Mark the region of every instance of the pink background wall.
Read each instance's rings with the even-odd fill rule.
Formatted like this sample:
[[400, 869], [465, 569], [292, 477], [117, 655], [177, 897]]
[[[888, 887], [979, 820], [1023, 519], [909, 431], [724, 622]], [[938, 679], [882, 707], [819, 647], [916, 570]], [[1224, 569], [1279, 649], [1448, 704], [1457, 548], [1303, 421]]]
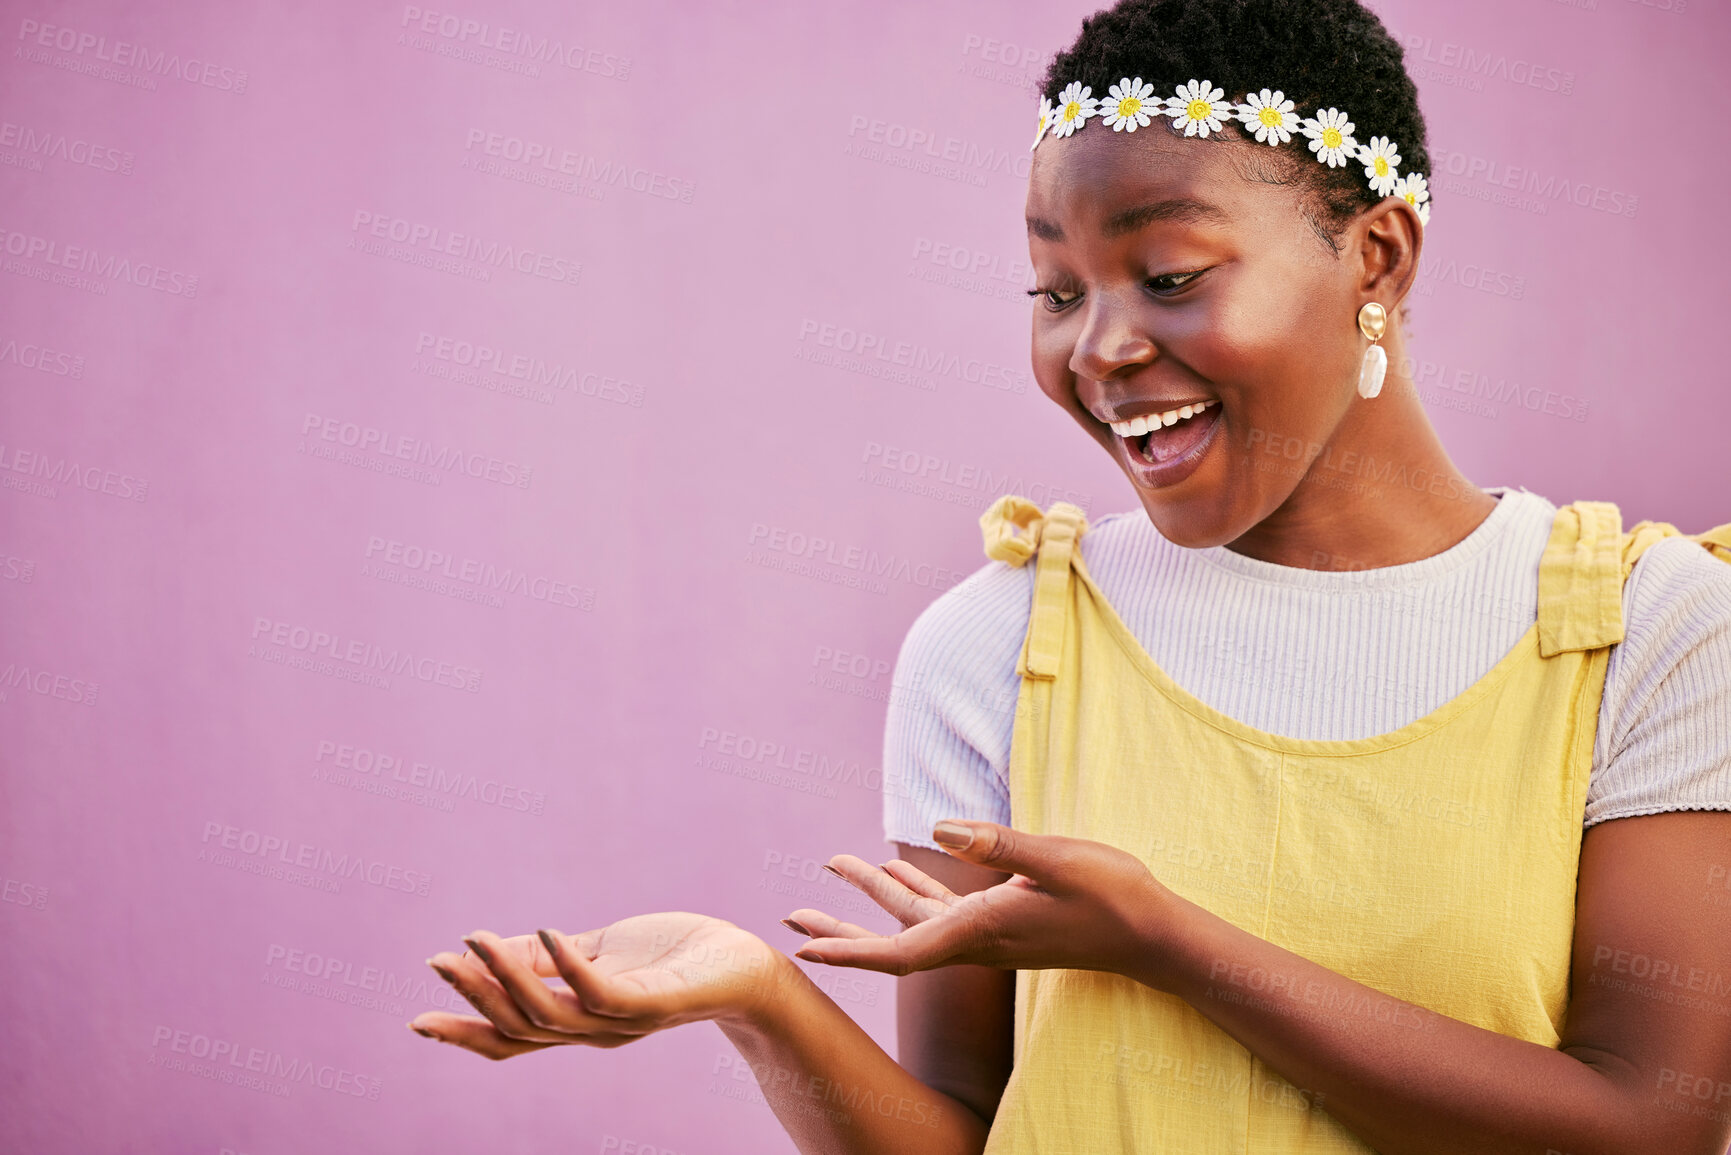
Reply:
[[[975, 517], [1003, 489], [1105, 512], [1133, 505], [1126, 482], [1031, 383], [1021, 210], [1036, 76], [1092, 3], [467, 4], [443, 22], [406, 5], [56, 2], [7, 3], [0, 44], [0, 928], [0, 1103], [8, 1148], [48, 1152], [547, 1151], [757, 1152], [792, 1149], [717, 1030], [696, 1024], [618, 1051], [567, 1050], [494, 1064], [413, 1037], [403, 1020], [450, 1001], [420, 960], [471, 930], [585, 929], [637, 912], [688, 908], [730, 918], [793, 950], [776, 917], [804, 904], [859, 910], [815, 864], [837, 851], [880, 855], [880, 732], [896, 646], [918, 610], [982, 561]], [[1721, 453], [1731, 405], [1723, 386], [1727, 16], [1699, 0], [1385, 0], [1378, 8], [1410, 49], [1436, 145], [1436, 212], [1414, 308], [1414, 352], [1437, 426], [1469, 476], [1699, 528], [1731, 517]], [[175, 1047], [274, 1054], [315, 1077], [260, 1089], [225, 1082]], [[893, 1046], [893, 979], [842, 971], [837, 1000]], [[502, 26], [565, 43], [568, 64], [477, 46]], [[910, 372], [874, 355], [903, 342], [950, 369]], [[346, 658], [371, 646], [411, 664], [383, 678]], [[269, 865], [303, 847], [315, 865], [298, 881]]]

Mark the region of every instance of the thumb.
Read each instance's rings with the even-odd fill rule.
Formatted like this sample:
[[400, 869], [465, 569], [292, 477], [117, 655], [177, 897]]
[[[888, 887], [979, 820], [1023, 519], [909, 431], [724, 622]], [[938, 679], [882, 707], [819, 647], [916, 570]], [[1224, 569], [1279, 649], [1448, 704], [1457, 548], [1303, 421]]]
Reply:
[[954, 857], [1006, 872], [1020, 874], [1042, 883], [1055, 881], [1062, 872], [1066, 856], [1061, 844], [1072, 841], [1063, 837], [1033, 834], [987, 821], [943, 820], [934, 825], [932, 838]]

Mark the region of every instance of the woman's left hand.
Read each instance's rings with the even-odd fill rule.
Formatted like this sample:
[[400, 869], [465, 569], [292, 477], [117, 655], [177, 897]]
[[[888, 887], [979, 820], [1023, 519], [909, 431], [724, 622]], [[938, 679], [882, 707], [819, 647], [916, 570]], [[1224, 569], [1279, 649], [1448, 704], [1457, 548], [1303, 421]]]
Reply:
[[[789, 916], [813, 937], [795, 956], [810, 961], [900, 975], [949, 965], [970, 964], [1019, 969], [1062, 968], [1147, 973], [1151, 953], [1186, 903], [1157, 881], [1141, 859], [1105, 843], [1062, 836], [1031, 834], [990, 822], [944, 821], [933, 835], [955, 857], [1014, 875], [1002, 884], [960, 896], [907, 862], [895, 858], [878, 868], [853, 855], [837, 855], [829, 866], [903, 924], [902, 932], [884, 936], [808, 907]], [[950, 831], [970, 839], [965, 845], [951, 845]]]

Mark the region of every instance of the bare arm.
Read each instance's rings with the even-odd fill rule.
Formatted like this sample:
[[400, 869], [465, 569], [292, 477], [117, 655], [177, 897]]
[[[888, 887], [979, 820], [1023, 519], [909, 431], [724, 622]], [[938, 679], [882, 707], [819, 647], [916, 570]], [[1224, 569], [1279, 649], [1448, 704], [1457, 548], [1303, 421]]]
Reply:
[[759, 1014], [716, 1020], [719, 1027], [751, 1067], [766, 1100], [803, 1155], [976, 1155], [984, 1149], [988, 1127], [969, 1105], [923, 1082], [898, 1063], [784, 955], [780, 955], [780, 976], [775, 995]]
[[[983, 1122], [992, 1121], [1012, 1066], [1015, 974], [1011, 970], [975, 965], [959, 965], [907, 974], [897, 979], [898, 1053], [903, 1066], [922, 1081], [966, 1104]], [[1008, 875], [930, 849], [897, 842], [899, 857], [919, 868], [959, 895], [985, 889], [1009, 879]]]
[[965, 963], [1027, 969], [1066, 967], [1116, 972], [1184, 999], [1384, 1155], [1720, 1155], [1731, 1129], [1731, 812], [1679, 812], [1607, 821], [1587, 832], [1580, 861], [1570, 1007], [1557, 1048], [1505, 1036], [1389, 996], [1236, 927], [1162, 887], [1139, 858], [1101, 842], [1021, 832], [995, 823], [945, 820], [937, 829], [954, 828], [957, 857], [1014, 874], [1009, 883], [961, 896], [904, 860], [876, 868], [852, 855], [837, 855], [831, 862], [907, 928], [888, 937], [831, 919], [799, 956], [898, 974]]
[[1514, 1039], [1388, 997], [1206, 914], [1184, 919], [1190, 930], [1134, 977], [1179, 995], [1297, 1086], [1321, 1095], [1328, 1111], [1386, 1155], [1445, 1153], [1560, 1155], [1721, 1155], [1731, 1134], [1731, 890], [1723, 887], [1731, 861], [1731, 813], [1678, 812], [1604, 822], [1588, 831], [1582, 850], [1568, 1020], [1558, 1049]]
[[[506, 939], [482, 931], [467, 937], [468, 952], [442, 952], [428, 960], [485, 1018], [429, 1011], [409, 1024], [419, 1033], [500, 1060], [559, 1045], [615, 1047], [683, 1023], [713, 1020], [746, 1059], [772, 1109], [804, 1155], [979, 1155], [988, 1127], [970, 1106], [928, 1086], [902, 1067], [786, 956], [730, 922], [682, 912], [640, 916], [574, 936], [548, 931]], [[566, 980], [561, 988], [542, 981], [554, 976]]]

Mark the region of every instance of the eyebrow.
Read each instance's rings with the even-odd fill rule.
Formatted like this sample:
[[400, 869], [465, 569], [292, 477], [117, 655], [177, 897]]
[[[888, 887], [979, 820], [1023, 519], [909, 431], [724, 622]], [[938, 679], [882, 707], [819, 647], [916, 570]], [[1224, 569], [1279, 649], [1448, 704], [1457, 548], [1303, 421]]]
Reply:
[[[1149, 203], [1115, 213], [1104, 221], [1101, 228], [1102, 236], [1108, 239], [1138, 230], [1156, 221], [1176, 221], [1184, 223], [1207, 221], [1224, 222], [1227, 213], [1211, 203], [1192, 198], [1178, 197]], [[1055, 223], [1036, 217], [1027, 217], [1028, 230], [1041, 239], [1059, 243], [1065, 239], [1062, 229]]]

